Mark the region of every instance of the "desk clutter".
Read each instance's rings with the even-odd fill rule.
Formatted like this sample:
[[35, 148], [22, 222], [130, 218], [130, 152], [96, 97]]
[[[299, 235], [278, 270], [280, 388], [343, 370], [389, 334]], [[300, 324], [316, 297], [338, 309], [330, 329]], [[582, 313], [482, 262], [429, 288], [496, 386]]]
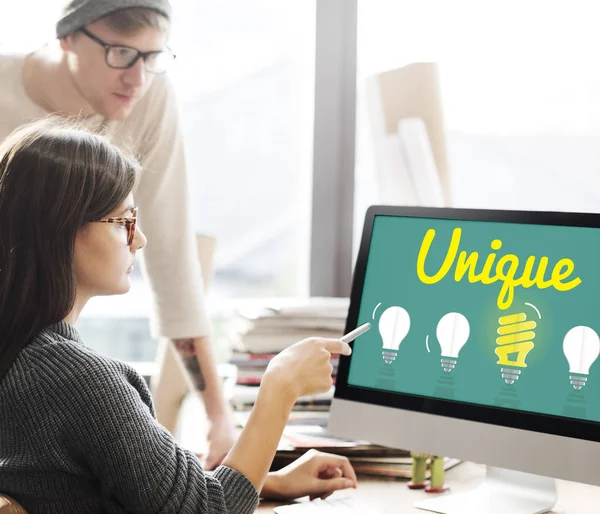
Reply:
[[[302, 411], [292, 411], [279, 444], [271, 469], [275, 471], [289, 464], [310, 449], [314, 449], [347, 457], [358, 475], [385, 477], [404, 479], [414, 479], [421, 475], [421, 480], [429, 480], [431, 476], [431, 467], [433, 460], [418, 460], [418, 468], [419, 472], [417, 476], [413, 476], [413, 472], [417, 463], [409, 451], [372, 444], [367, 441], [348, 440], [335, 437], [327, 433], [327, 411], [317, 411], [317, 413]], [[250, 413], [250, 409], [233, 411], [238, 427], [242, 428], [248, 420]], [[460, 463], [459, 459], [443, 458], [443, 469], [446, 470]]]
[[381, 510], [375, 508], [371, 505], [364, 502], [355, 497], [343, 497], [339, 498], [316, 499], [310, 502], [297, 503], [292, 505], [278, 507], [273, 510], [277, 514], [307, 514], [311, 513], [332, 514], [384, 514]]
[[309, 297], [311, 298], [284, 298], [262, 303], [249, 304], [236, 309], [226, 329], [227, 334], [237, 356], [242, 358], [246, 355], [267, 355], [277, 353], [300, 340], [313, 336], [331, 338], [338, 338], [343, 336], [349, 304], [349, 298]]
[[[262, 377], [271, 359], [281, 351], [300, 340], [310, 337], [340, 338], [344, 332], [349, 302], [348, 298], [311, 297], [313, 298], [280, 299], [258, 304], [245, 305], [235, 311], [225, 330], [233, 348], [229, 363], [237, 367], [236, 385], [231, 396], [232, 406], [239, 411], [250, 411], [254, 403]], [[328, 411], [334, 389], [322, 394], [300, 398], [295, 406], [295, 411], [306, 411], [315, 413], [314, 417], [319, 417], [318, 413]], [[335, 356], [332, 360], [334, 382], [339, 358]]]
[[[261, 379], [271, 359], [288, 346], [307, 337], [316, 336], [332, 338], [340, 338], [344, 332], [349, 302], [348, 298], [316, 298], [284, 299], [239, 307], [226, 330], [233, 347], [230, 364], [237, 366], [237, 379], [230, 398], [238, 427], [244, 426], [256, 400]], [[351, 441], [333, 437], [327, 433], [327, 421], [335, 386], [325, 393], [298, 398], [289, 418], [272, 465], [272, 470], [276, 470], [288, 464], [312, 448], [348, 457], [358, 474], [383, 477], [411, 479], [413, 472], [413, 459], [409, 451], [370, 444], [366, 441]], [[459, 464], [459, 460], [446, 458], [443, 462], [443, 470]], [[430, 476], [430, 465], [428, 460], [423, 470], [420, 462], [419, 468], [428, 480]], [[336, 355], [332, 360], [334, 385], [338, 359]]]

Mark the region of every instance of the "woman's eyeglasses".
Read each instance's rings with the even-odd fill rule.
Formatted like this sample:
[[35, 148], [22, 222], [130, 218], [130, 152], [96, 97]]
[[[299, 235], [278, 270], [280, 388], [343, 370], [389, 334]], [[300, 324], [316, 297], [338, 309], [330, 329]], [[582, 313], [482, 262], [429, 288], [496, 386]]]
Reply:
[[97, 220], [97, 222], [117, 224], [121, 224], [125, 225], [128, 231], [127, 238], [127, 245], [131, 245], [135, 236], [137, 219], [137, 207], [134, 207], [131, 212], [132, 212], [132, 217], [108, 217]]
[[115, 69], [127, 69], [132, 67], [141, 58], [143, 58], [145, 70], [150, 73], [157, 74], [163, 74], [176, 57], [169, 49], [157, 51], [142, 52], [134, 48], [122, 45], [118, 45], [108, 44], [90, 32], [83, 26], [79, 31], [95, 42], [102, 46], [105, 50], [105, 61], [108, 66]]

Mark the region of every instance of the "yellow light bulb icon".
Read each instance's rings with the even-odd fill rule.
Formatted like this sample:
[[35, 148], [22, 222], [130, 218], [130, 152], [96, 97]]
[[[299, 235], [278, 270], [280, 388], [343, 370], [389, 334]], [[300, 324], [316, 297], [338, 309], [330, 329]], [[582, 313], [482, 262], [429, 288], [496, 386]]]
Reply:
[[[536, 337], [533, 330], [536, 326], [536, 321], [527, 321], [527, 317], [525, 313], [519, 313], [510, 315], [502, 316], [498, 320], [500, 326], [497, 330], [499, 337], [495, 340], [498, 345], [495, 349], [495, 353], [500, 358], [497, 362], [501, 367], [502, 376], [507, 384], [513, 384], [519, 377], [522, 371], [518, 368], [527, 368], [525, 360], [528, 354], [534, 347], [532, 340]], [[513, 354], [517, 354], [515, 359], [508, 358]]]

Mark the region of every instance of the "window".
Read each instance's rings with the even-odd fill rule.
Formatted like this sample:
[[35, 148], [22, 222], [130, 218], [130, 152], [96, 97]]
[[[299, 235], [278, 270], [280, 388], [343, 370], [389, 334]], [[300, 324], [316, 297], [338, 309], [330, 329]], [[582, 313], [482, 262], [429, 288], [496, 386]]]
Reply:
[[20, 2], [13, 2], [0, 18], [0, 49], [14, 51], [30, 51], [34, 50], [55, 37], [55, 25], [51, 20], [56, 20], [64, 2], [60, 0], [24, 0]]
[[528, 2], [505, 2], [493, 5], [483, 2], [448, 2], [438, 1], [410, 2], [406, 0], [358, 0], [358, 49], [357, 218], [359, 231], [365, 207], [378, 201], [378, 193], [373, 181], [375, 163], [369, 137], [365, 83], [370, 76], [415, 62], [438, 62], [452, 190], [452, 206], [508, 209], [597, 211], [600, 201], [600, 67], [595, 65], [600, 40], [592, 4], [579, 2], [563, 4]]
[[312, 163], [315, 1], [238, 0], [198, 2], [194, 0], [175, 0], [173, 4], [175, 15], [172, 42], [178, 53], [178, 62], [173, 74], [182, 97], [188, 161], [192, 179], [191, 188], [197, 231], [217, 236], [216, 273], [212, 297], [289, 296], [307, 291], [308, 233]]

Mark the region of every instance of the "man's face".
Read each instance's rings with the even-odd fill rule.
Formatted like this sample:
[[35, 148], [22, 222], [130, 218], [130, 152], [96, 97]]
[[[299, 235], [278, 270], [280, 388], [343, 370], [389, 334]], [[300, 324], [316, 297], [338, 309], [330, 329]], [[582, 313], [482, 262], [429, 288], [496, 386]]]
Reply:
[[[134, 106], [143, 96], [151, 85], [154, 75], [145, 71], [143, 59], [139, 59], [130, 69], [113, 69], [105, 63], [105, 48], [79, 31], [61, 40], [61, 46], [66, 53], [69, 69], [76, 88], [96, 112], [108, 119], [123, 120], [130, 114]], [[164, 50], [168, 34], [155, 28], [144, 28], [132, 34], [125, 35], [112, 30], [104, 22], [100, 21], [86, 26], [89, 32], [106, 43], [131, 47], [143, 52]]]

